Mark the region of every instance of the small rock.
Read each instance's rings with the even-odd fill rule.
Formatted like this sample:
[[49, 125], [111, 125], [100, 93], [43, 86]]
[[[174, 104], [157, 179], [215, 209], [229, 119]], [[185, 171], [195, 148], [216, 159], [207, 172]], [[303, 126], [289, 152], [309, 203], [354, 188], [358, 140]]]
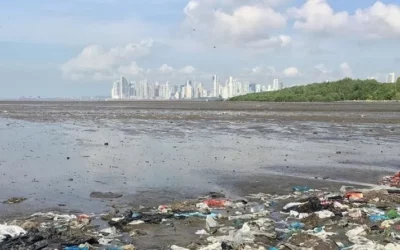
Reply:
[[67, 157], [67, 160], [71, 159], [69, 158], [71, 157]]
[[72, 181], [73, 181], [73, 178], [70, 178], [67, 180]]
[[336, 154], [341, 154], [342, 152], [341, 151], [337, 151]]
[[107, 142], [105, 142], [104, 145], [107, 146], [110, 144]]
[[147, 235], [147, 232], [143, 230], [137, 229], [134, 230], [130, 232], [130, 236], [134, 237], [137, 236], [143, 236]]
[[103, 198], [108, 199], [119, 198], [123, 196], [123, 195], [119, 193], [107, 192], [92, 192], [90, 195], [91, 198]]
[[35, 223], [31, 221], [26, 221], [20, 226], [24, 229], [27, 230], [29, 230], [37, 228], [38, 225]]
[[28, 198], [20, 197], [14, 197], [10, 198], [2, 203], [6, 204], [13, 204], [20, 203], [26, 200]]

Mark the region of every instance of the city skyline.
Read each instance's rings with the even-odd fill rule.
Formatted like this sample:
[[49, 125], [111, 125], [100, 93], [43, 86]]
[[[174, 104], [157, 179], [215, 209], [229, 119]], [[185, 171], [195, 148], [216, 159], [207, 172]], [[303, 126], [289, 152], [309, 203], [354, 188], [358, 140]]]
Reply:
[[225, 83], [221, 83], [217, 75], [213, 75], [211, 81], [212, 79], [213, 89], [207, 89], [202, 82], [187, 80], [185, 84], [179, 85], [171, 85], [169, 81], [162, 83], [157, 82], [149, 83], [146, 79], [139, 81], [132, 81], [130, 82], [122, 75], [119, 80], [113, 82], [110, 97], [115, 100], [184, 100], [212, 98], [224, 99], [247, 94], [280, 90], [284, 88], [284, 84], [275, 78], [271, 84], [265, 84], [251, 83], [248, 81], [241, 81], [236, 79], [231, 76], [226, 79]]

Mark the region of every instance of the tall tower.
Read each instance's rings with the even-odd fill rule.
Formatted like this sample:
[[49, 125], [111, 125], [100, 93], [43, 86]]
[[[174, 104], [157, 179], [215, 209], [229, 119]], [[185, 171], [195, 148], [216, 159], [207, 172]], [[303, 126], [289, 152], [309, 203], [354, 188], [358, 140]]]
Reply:
[[122, 76], [120, 78], [120, 99], [125, 99], [129, 98], [129, 84], [126, 78]]
[[230, 76], [228, 82], [228, 98], [232, 97], [233, 95], [233, 78], [234, 77]]
[[215, 97], [219, 97], [219, 91], [220, 93], [219, 86], [217, 75], [214, 75], [213, 78], [213, 96]]
[[273, 85], [272, 90], [274, 91], [279, 90], [279, 80], [278, 79], [274, 79], [273, 81]]
[[387, 75], [386, 82], [389, 83], [394, 83], [395, 81], [395, 73], [390, 73]]

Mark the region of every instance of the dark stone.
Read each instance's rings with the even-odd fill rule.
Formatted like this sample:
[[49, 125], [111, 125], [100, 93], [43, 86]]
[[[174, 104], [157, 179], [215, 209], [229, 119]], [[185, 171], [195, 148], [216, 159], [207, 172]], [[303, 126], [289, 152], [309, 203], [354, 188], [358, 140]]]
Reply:
[[119, 193], [107, 192], [92, 192], [90, 195], [91, 198], [101, 198], [108, 199], [119, 198], [123, 196], [123, 195]]

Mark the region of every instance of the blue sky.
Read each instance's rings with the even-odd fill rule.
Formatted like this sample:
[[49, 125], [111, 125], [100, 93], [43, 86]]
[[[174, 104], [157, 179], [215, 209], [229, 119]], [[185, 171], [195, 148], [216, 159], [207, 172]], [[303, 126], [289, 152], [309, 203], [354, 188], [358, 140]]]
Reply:
[[231, 75], [239, 79], [269, 84], [274, 77], [282, 80], [287, 86], [349, 77], [360, 78], [373, 77], [381, 81], [385, 80], [385, 75], [393, 71], [400, 76], [400, 0], [394, 0], [180, 0], [31, 0], [13, 0], [0, 2], [0, 98], [12, 98], [22, 96], [66, 96], [108, 95], [111, 84], [119, 75], [124, 75], [130, 80], [169, 81], [173, 84], [180, 84], [188, 79], [204, 82], [206, 86], [211, 87], [211, 76], [216, 73], [223, 79]]

